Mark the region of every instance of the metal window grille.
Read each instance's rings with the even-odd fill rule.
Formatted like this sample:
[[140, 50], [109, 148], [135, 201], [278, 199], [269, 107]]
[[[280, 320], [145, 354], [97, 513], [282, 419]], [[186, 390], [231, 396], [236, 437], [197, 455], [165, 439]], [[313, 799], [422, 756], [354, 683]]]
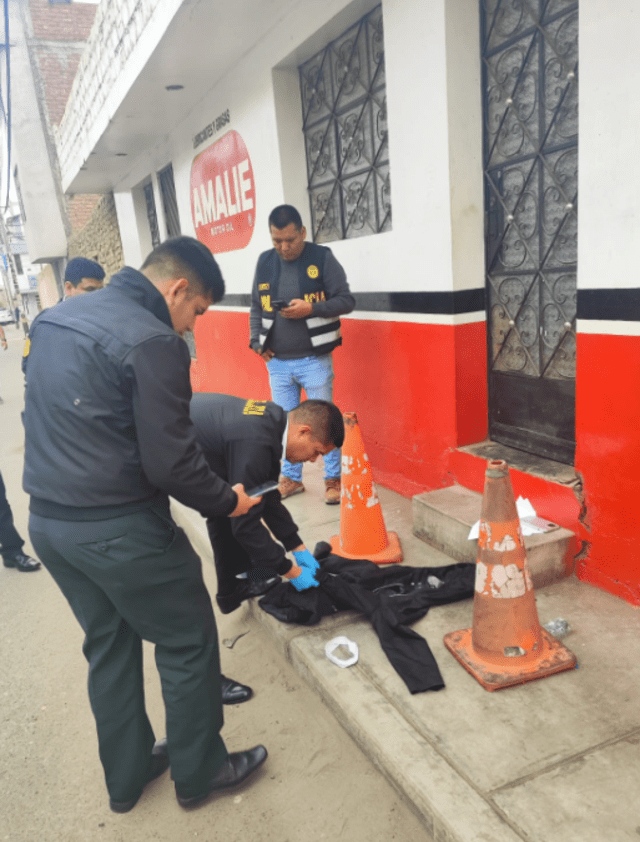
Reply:
[[161, 192], [168, 237], [175, 237], [181, 234], [180, 224], [175, 186], [173, 170], [172, 164], [170, 164], [159, 172], [158, 176]]
[[299, 67], [313, 240], [319, 243], [370, 235], [391, 230], [391, 209], [382, 6], [377, 7]]
[[154, 248], [161, 244], [160, 238], [154, 193], [152, 183], [149, 183], [144, 186], [144, 193], [152, 244], [153, 249]]
[[571, 380], [575, 378], [576, 350], [577, 183], [578, 105], [578, 4], [569, 0], [482, 0], [484, 99], [484, 169], [485, 173], [488, 306], [491, 329], [491, 369], [529, 377]]

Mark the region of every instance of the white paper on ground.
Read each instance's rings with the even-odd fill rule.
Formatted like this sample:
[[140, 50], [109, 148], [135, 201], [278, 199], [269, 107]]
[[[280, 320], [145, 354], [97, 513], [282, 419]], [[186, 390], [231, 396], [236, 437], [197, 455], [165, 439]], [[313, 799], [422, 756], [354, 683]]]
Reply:
[[[537, 514], [529, 500], [520, 496], [516, 502], [516, 508], [520, 521], [523, 536], [545, 533], [556, 526], [554, 523], [547, 528], [530, 522], [526, 518], [537, 518]], [[479, 527], [480, 521], [478, 520], [471, 528], [468, 539], [473, 541], [479, 537]]]
[[[359, 652], [357, 644], [345, 636], [337, 636], [325, 644], [325, 653], [327, 657], [331, 662], [340, 667], [345, 668], [357, 663], [359, 656]], [[350, 656], [343, 659], [334, 654], [335, 650], [343, 645], [350, 652]]]

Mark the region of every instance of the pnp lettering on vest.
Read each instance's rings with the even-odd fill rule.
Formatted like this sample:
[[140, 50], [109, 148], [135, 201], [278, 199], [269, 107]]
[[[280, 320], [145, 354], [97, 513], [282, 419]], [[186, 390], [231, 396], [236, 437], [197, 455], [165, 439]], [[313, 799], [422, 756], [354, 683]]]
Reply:
[[215, 143], [195, 157], [191, 171], [191, 205], [193, 222], [197, 238], [211, 249], [213, 253], [232, 251], [246, 247], [251, 239], [255, 225], [255, 181], [248, 151], [240, 135], [232, 129]]

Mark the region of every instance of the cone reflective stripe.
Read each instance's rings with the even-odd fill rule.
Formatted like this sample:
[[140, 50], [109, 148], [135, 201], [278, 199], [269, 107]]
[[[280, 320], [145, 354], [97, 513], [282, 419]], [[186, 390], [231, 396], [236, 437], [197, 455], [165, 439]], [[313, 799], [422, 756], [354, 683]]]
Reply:
[[340, 535], [331, 537], [332, 552], [347, 558], [368, 559], [378, 563], [399, 563], [403, 557], [397, 534], [386, 530], [382, 511], [372, 476], [371, 467], [365, 452], [356, 413], [344, 413], [345, 436], [342, 451]]
[[566, 647], [540, 627], [533, 586], [529, 572], [524, 542], [506, 461], [489, 461], [486, 473], [479, 532], [472, 628], [447, 634], [444, 639], [447, 648], [487, 691], [522, 683], [575, 667], [576, 658]]

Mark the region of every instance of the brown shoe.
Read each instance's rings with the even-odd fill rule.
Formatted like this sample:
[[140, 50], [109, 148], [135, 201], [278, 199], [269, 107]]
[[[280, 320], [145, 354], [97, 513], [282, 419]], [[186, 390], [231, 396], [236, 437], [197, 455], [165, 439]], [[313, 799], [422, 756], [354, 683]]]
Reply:
[[339, 503], [341, 498], [341, 479], [338, 478], [325, 479], [325, 502], [329, 505], [334, 505]]
[[302, 482], [296, 481], [286, 476], [283, 476], [278, 487], [282, 499], [285, 499], [296, 494], [304, 492], [305, 488]]

